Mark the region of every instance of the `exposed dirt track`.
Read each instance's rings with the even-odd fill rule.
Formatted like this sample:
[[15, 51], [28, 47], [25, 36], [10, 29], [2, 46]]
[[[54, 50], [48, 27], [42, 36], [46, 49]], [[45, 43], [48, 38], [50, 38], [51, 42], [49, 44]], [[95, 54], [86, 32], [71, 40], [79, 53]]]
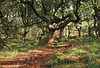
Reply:
[[65, 46], [61, 47], [57, 46], [53, 47], [46, 47], [37, 49], [37, 51], [33, 51], [23, 54], [17, 55], [16, 57], [12, 58], [0, 58], [0, 68], [40, 68], [40, 62], [44, 62], [43, 61], [48, 59], [53, 56], [51, 55], [59, 51], [61, 51], [65, 49], [65, 47], [69, 47], [68, 48], [72, 46], [74, 44], [70, 45], [69, 43], [66, 43]]

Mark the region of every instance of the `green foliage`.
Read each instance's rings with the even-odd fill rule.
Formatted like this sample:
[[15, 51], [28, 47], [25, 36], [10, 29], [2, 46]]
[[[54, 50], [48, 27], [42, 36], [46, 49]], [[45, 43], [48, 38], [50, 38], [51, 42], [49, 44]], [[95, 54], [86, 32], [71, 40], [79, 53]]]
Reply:
[[[50, 34], [50, 30], [48, 26], [50, 25], [50, 24], [54, 26], [54, 28], [58, 28], [60, 25], [65, 27], [67, 25], [71, 27], [67, 30], [69, 30], [74, 32], [76, 25], [78, 27], [82, 26], [82, 28], [81, 33], [83, 34], [82, 37], [78, 37], [74, 34], [70, 34], [72, 35], [68, 38], [64, 38], [62, 42], [58, 42], [59, 36], [55, 37], [57, 38], [49, 45], [54, 45], [63, 46], [64, 44], [65, 43], [70, 40], [70, 41], [75, 42], [77, 39], [80, 43], [74, 46], [72, 46], [72, 48], [67, 49], [62, 52], [58, 52], [49, 60], [45, 62], [47, 62], [46, 65], [51, 67], [51, 68], [55, 66], [55, 67], [59, 68], [64, 67], [68, 67], [67, 65], [71, 64], [73, 65], [68, 66], [72, 68], [74, 68], [81, 67], [85, 65], [85, 63], [89, 65], [86, 67], [91, 68], [91, 67], [95, 68], [99, 68], [98, 61], [100, 57], [100, 43], [99, 43], [97, 38], [94, 37], [94, 38], [86, 36], [88, 32], [88, 26], [91, 30], [91, 34], [93, 34], [94, 31], [98, 30], [98, 26], [100, 25], [98, 20], [98, 16], [100, 15], [98, 10], [100, 9], [100, 4], [99, 6], [100, 1], [98, 0], [19, 0], [6, 0], [1, 2], [1, 0], [0, 1], [0, 12], [2, 12], [3, 16], [2, 21], [0, 18], [0, 25], [2, 28], [0, 31], [2, 31], [2, 35], [3, 35], [1, 43], [4, 47], [1, 51], [0, 49], [0, 57], [4, 57], [6, 58], [10, 56], [12, 57], [19, 54], [20, 53], [24, 53], [30, 51], [30, 50], [38, 48], [37, 43], [39, 42], [39, 38], [41, 37], [43, 38]], [[26, 32], [30, 31], [29, 32], [25, 37], [25, 42], [24, 42], [20, 39], [22, 39], [26, 30]], [[5, 42], [12, 50], [9, 49], [5, 46], [4, 45]], [[65, 16], [69, 14], [71, 13], [71, 15], [67, 17]], [[63, 22], [65, 23], [61, 25], [60, 22], [64, 21]], [[95, 22], [96, 27], [94, 28], [93, 26]], [[80, 20], [78, 21], [76, 21], [78, 18], [79, 16]], [[80, 22], [81, 25], [77, 24]], [[96, 19], [94, 19], [94, 17], [95, 15]], [[5, 41], [5, 38], [9, 38], [7, 39]], [[82, 59], [80, 62], [80, 58], [82, 58]], [[77, 63], [81, 62], [80, 63], [80, 64]], [[38, 24], [36, 25], [33, 24]], [[71, 24], [68, 24], [69, 23]], [[59, 35], [59, 32], [58, 33]], [[73, 64], [74, 63], [74, 66]]]

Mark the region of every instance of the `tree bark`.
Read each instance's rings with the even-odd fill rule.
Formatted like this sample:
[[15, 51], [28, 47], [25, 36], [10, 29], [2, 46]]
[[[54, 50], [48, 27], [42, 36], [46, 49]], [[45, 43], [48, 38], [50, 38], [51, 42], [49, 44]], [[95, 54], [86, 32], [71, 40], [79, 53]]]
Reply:
[[81, 28], [83, 27], [78, 28], [76, 25], [76, 29], [78, 30], [79, 36], [80, 38], [81, 36]]
[[98, 17], [97, 15], [98, 27], [98, 35], [100, 38], [100, 14]]
[[24, 43], [25, 41], [26, 36], [29, 31], [27, 31], [27, 27], [24, 27], [24, 30], [23, 39]]
[[68, 39], [70, 36], [70, 32], [71, 34], [70, 27], [70, 26], [68, 26]]
[[70, 30], [68, 30], [68, 39], [70, 36]]
[[0, 51], [2, 49], [1, 42], [1, 31], [0, 34]]
[[59, 42], [61, 42], [63, 37], [63, 30], [65, 28], [62, 28], [61, 30], [60, 28], [59, 40]]
[[79, 31], [79, 37], [81, 37], [81, 30], [79, 28], [78, 33]]
[[98, 37], [100, 37], [100, 9], [96, 7], [98, 6], [93, 3], [93, 8], [95, 12], [95, 16], [97, 19], [98, 24], [97, 22], [98, 28], [97, 29], [98, 33]]
[[96, 32], [96, 36], [98, 39], [98, 31], [96, 29], [95, 34]]
[[[61, 28], [60, 31], [59, 38], [59, 42], [61, 42], [63, 38], [63, 32], [64, 28]], [[62, 6], [61, 9], [62, 14], [62, 18], [64, 18], [64, 6]], [[60, 22], [63, 23], [64, 23], [64, 21]], [[62, 1], [63, 3], [63, 0]]]
[[92, 28], [88, 27], [88, 35], [91, 36], [91, 29]]
[[40, 46], [53, 42], [57, 32], [57, 30], [53, 31], [50, 31], [50, 35], [49, 35], [41, 40], [39, 41], [38, 45]]
[[[2, 46], [1, 45], [1, 24], [0, 26], [0, 50]], [[1, 19], [0, 22], [1, 23]]]
[[[0, 49], [2, 49], [1, 42], [1, 24], [0, 27]], [[0, 13], [0, 23], [3, 21], [1, 20], [3, 17], [1, 10]]]
[[[46, 11], [46, 7], [47, 7], [44, 3], [41, 3], [42, 7], [44, 10], [41, 11], [44, 11], [44, 13], [41, 14], [40, 12], [37, 11], [37, 9], [35, 8], [35, 2], [33, 0], [32, 3], [30, 1], [22, 1], [22, 0], [20, 0], [21, 1], [21, 3], [23, 3], [29, 5], [31, 7], [34, 12], [41, 19], [49, 25], [50, 24], [56, 23], [59, 27], [56, 28], [54, 27], [54, 28], [49, 28], [47, 27], [47, 29], [49, 30], [49, 33], [51, 33], [46, 37], [41, 40], [38, 45], [44, 45], [48, 43], [51, 43], [54, 40], [57, 31], [55, 31], [62, 28], [64, 28], [68, 23], [70, 23], [70, 22], [78, 22], [80, 19], [78, 15], [78, 8], [80, 3], [80, 0], [77, 0], [76, 5], [75, 5], [75, 12], [74, 13], [76, 18], [77, 18], [72, 20], [72, 19], [71, 20], [69, 19], [70, 17], [73, 17], [73, 14], [71, 13], [67, 15], [64, 15], [64, 12], [63, 12], [64, 11], [64, 8], [65, 6], [62, 5], [64, 4], [63, 0], [62, 0], [62, 2], [56, 6], [56, 8], [52, 16], [51, 16], [51, 14], [49, 15], [49, 14], [45, 14], [49, 12], [52, 13], [50, 12], [51, 10], [50, 8], [49, 11]], [[56, 12], [57, 12], [57, 10], [61, 7], [62, 7], [62, 18], [56, 16]], [[65, 21], [63, 24], [63, 25], [60, 26], [60, 24], [59, 24], [60, 22]], [[46, 16], [51, 16], [50, 18]], [[67, 21], [65, 21], [68, 18], [68, 20]], [[62, 29], [61, 32], [62, 32]], [[51, 17], [53, 17], [51, 18]], [[54, 18], [52, 19], [52, 18]], [[43, 2], [43, 1], [42, 1]], [[62, 6], [63, 6], [63, 7]]]
[[[60, 29], [59, 40], [57, 41], [61, 42], [63, 37], [63, 32], [64, 28], [62, 28]], [[61, 24], [65, 22], [63, 21], [61, 22], [59, 23]]]

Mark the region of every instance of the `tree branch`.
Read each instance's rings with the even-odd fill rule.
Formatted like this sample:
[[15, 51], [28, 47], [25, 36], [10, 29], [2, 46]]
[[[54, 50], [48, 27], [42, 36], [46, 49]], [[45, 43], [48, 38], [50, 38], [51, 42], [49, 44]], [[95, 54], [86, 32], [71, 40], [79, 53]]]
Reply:
[[34, 2], [31, 3], [30, 1], [24, 1], [20, 0], [21, 2], [21, 3], [29, 5], [37, 16], [46, 22], [49, 22], [49, 18], [48, 18], [44, 15], [40, 15], [37, 11], [34, 6]]
[[72, 22], [76, 22], [76, 20], [68, 20], [65, 22], [60, 24], [64, 24], [62, 26], [55, 28], [49, 28], [50, 31], [53, 31], [58, 30], [65, 27], [68, 23]]
[[55, 9], [54, 16], [55, 16], [56, 11], [57, 13], [58, 8], [59, 8], [64, 4], [63, 0], [60, 4], [59, 3]]
[[0, 12], [0, 18], [3, 18], [3, 15], [1, 11]]
[[30, 25], [26, 25], [29, 27], [33, 26], [34, 24], [38, 24], [42, 22], [44, 21], [41, 21], [41, 22], [33, 23]]
[[4, 2], [6, 0], [0, 0], [0, 2]]
[[77, 19], [76, 20], [76, 24], [80, 19], [80, 18], [78, 14], [78, 10], [80, 5], [80, 1], [82, 0], [77, 0], [76, 4], [76, 8], [75, 13], [74, 13]]
[[69, 17], [71, 17], [71, 13], [69, 14], [62, 18], [63, 19], [56, 17], [58, 16], [54, 16], [54, 19], [52, 19], [52, 22], [58, 23], [64, 20]]
[[67, 15], [58, 21], [62, 21], [69, 17], [71, 17], [71, 13]]
[[80, 22], [76, 19], [71, 19], [69, 18], [68, 20], [63, 23], [60, 23], [63, 25], [56, 28], [49, 28], [50, 31], [53, 31], [58, 30], [67, 26], [67, 24], [69, 24], [71, 22]]
[[44, 2], [41, 3], [44, 10], [44, 14], [47, 15], [47, 9], [43, 3]]

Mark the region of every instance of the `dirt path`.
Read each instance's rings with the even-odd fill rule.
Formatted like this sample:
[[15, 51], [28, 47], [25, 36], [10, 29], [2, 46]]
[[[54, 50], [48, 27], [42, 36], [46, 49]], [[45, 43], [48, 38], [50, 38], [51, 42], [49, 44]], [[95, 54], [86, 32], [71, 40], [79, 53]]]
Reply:
[[51, 55], [53, 54], [60, 51], [60, 52], [66, 48], [64, 47], [70, 47], [69, 43], [66, 43], [66, 46], [62, 47], [54, 46], [56, 47], [48, 47], [40, 48], [36, 50], [34, 50], [30, 52], [23, 54], [21, 54], [13, 58], [1, 58], [0, 61], [0, 68], [40, 68], [40, 62], [44, 62], [43, 61], [48, 59], [53, 56]]

